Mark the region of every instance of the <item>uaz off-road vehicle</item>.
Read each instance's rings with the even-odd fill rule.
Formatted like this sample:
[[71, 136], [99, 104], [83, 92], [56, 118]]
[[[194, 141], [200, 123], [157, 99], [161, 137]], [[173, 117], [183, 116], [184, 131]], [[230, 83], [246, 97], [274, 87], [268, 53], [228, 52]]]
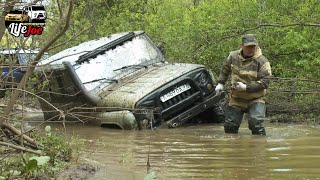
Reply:
[[[101, 125], [119, 127], [123, 129], [142, 129], [154, 127], [176, 127], [185, 123], [201, 113], [208, 113], [212, 121], [220, 121], [223, 115], [217, 103], [224, 98], [224, 94], [216, 94], [214, 90], [216, 83], [211, 72], [202, 65], [194, 64], [172, 64], [168, 63], [159, 49], [144, 32], [137, 31], [133, 32], [121, 33], [83, 43], [54, 55], [40, 64], [39, 73], [46, 72], [47, 86], [40, 95], [46, 100], [63, 111], [66, 116], [81, 120], [89, 120], [97, 122]], [[56, 119], [61, 117], [58, 112], [53, 110], [52, 106], [40, 100], [45, 119]]]

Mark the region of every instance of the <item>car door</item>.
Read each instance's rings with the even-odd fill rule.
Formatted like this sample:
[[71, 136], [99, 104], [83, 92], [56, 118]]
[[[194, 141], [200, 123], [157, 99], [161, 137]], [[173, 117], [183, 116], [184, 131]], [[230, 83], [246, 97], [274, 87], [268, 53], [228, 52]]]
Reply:
[[32, 18], [32, 12], [31, 7], [28, 7], [28, 15], [31, 20]]

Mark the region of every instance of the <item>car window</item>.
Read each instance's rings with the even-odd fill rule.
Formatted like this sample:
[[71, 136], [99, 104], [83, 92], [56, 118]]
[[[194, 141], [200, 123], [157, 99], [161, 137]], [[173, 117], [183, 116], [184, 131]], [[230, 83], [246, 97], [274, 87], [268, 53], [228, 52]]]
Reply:
[[[0, 59], [3, 61], [7, 63], [13, 63], [22, 65], [26, 65], [36, 57], [37, 53], [35, 52], [29, 53], [31, 52], [26, 51], [25, 53], [24, 51], [16, 54], [13, 51], [9, 53], [8, 52], [2, 53], [0, 51]], [[45, 59], [48, 58], [48, 54], [46, 52], [41, 59]]]
[[32, 10], [35, 11], [43, 11], [46, 9], [42, 6], [32, 6]]
[[13, 10], [8, 13], [12, 14], [22, 14], [24, 12], [21, 10]]
[[20, 65], [27, 65], [29, 61], [34, 59], [36, 55], [37, 54], [18, 54], [18, 60]]
[[[138, 69], [134, 68], [127, 68], [117, 71], [113, 71], [125, 66], [136, 65], [147, 65], [155, 63], [161, 61], [159, 52], [155, 48], [147, 39], [145, 36], [138, 36], [134, 38], [134, 39], [107, 51], [103, 55], [98, 55], [95, 59], [91, 59], [89, 63], [85, 63], [78, 65], [74, 66], [75, 70], [79, 77], [82, 83], [93, 81], [93, 80], [106, 78], [107, 79], [118, 79], [127, 75]], [[102, 81], [97, 81], [99, 82], [86, 83], [85, 86], [88, 90], [91, 90], [102, 83], [107, 83]]]
[[16, 56], [17, 55], [11, 54], [4, 54], [4, 59], [6, 63], [10, 63], [14, 62], [15, 63], [19, 63], [15, 60], [17, 59]]

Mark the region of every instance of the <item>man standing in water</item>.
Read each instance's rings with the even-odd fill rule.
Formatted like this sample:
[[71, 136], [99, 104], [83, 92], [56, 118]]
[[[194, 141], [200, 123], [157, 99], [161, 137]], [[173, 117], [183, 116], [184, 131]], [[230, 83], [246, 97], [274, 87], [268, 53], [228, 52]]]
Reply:
[[248, 34], [243, 36], [240, 50], [232, 51], [224, 62], [220, 75], [218, 79], [218, 84], [215, 89], [218, 92], [224, 90], [224, 85], [231, 73], [231, 91], [229, 95], [229, 103], [226, 109], [226, 117], [224, 125], [225, 133], [238, 133], [238, 132], [244, 113], [247, 113], [249, 117], [248, 124], [249, 122], [249, 128], [252, 132], [252, 134], [261, 135], [266, 135], [266, 132], [263, 123], [265, 116], [266, 107], [264, 99], [271, 75], [271, 69], [270, 64], [266, 57], [262, 55], [262, 52], [258, 45], [255, 35], [252, 34]]

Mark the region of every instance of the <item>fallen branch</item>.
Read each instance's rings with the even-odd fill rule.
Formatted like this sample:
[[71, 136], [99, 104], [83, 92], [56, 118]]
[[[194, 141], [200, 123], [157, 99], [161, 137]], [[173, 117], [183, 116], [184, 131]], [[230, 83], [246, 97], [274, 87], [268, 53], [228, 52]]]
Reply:
[[37, 151], [26, 148], [22, 146], [15, 145], [10, 143], [2, 142], [0, 142], [0, 145], [3, 146], [8, 147], [19, 150], [26, 152], [28, 152], [33, 153], [38, 155], [42, 155], [42, 152], [41, 151]]
[[[31, 138], [27, 136], [19, 130], [15, 128], [9, 124], [8, 124], [4, 122], [2, 126], [7, 129], [14, 134], [17, 135], [15, 138], [22, 136], [24, 140], [25, 140], [30, 143], [34, 145], [36, 145], [36, 142]], [[6, 89], [10, 89], [18, 91], [21, 91], [32, 95], [42, 100], [46, 103], [50, 105], [53, 108], [60, 113], [60, 117], [64, 117], [64, 115], [62, 111], [58, 109], [50, 103], [43, 98], [33, 93], [22, 89], [12, 88], [8, 88]]]
[[22, 132], [13, 126], [5, 122], [2, 125], [2, 127], [7, 129], [15, 135], [16, 135], [16, 137], [22, 136], [24, 140], [31, 144], [36, 145], [36, 141], [28, 136], [22, 133], [20, 133]]

